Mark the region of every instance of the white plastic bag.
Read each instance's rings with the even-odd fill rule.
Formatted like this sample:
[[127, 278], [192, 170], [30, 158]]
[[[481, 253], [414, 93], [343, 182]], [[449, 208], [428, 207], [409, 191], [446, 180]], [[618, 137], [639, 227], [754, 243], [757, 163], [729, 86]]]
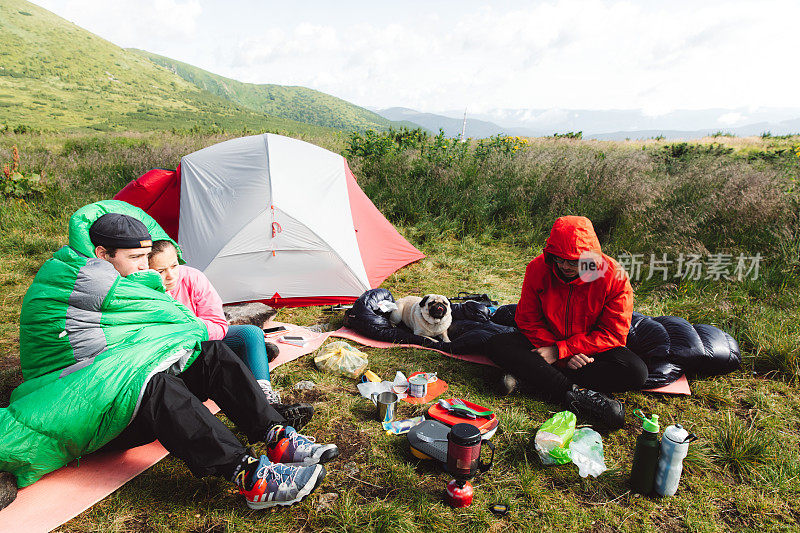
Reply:
[[341, 374], [352, 378], [356, 378], [364, 372], [368, 365], [367, 355], [343, 341], [336, 341], [328, 344], [320, 348], [314, 358], [315, 365], [321, 370], [329, 371]]
[[384, 392], [394, 392], [400, 399], [407, 398], [408, 380], [401, 371], [397, 371], [394, 382], [385, 381], [381, 382], [372, 382], [368, 381], [356, 384], [359, 392], [364, 398], [371, 399], [373, 394]]
[[606, 471], [606, 464], [605, 466], [602, 438], [597, 432], [589, 428], [579, 428], [575, 432], [569, 445], [570, 454], [572, 462], [578, 467], [580, 476], [585, 478], [589, 475], [596, 477]]

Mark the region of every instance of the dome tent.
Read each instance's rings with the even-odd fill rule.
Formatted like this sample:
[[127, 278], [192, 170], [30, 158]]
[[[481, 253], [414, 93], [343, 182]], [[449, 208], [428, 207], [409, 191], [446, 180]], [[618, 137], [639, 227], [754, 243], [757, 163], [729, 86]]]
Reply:
[[206, 273], [225, 303], [262, 301], [277, 307], [350, 303], [366, 291], [377, 286], [399, 268], [425, 256], [405, 240], [377, 209], [359, 187], [344, 157], [306, 142], [273, 134], [262, 134], [229, 140], [184, 156], [176, 171], [154, 169], [130, 183], [114, 197], [144, 209], [179, 243], [186, 263]]

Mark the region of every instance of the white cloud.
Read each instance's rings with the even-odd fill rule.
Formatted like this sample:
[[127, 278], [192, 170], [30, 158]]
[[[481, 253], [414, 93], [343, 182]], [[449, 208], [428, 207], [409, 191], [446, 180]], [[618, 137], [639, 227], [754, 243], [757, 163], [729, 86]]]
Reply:
[[652, 116], [678, 109], [796, 106], [795, 26], [800, 17], [800, 4], [791, 0], [764, 0], [756, 6], [745, 0], [694, 2], [686, 0], [664, 3], [617, 0], [566, 0], [480, 4], [470, 0], [431, 2], [408, 1], [400, 7], [388, 4], [349, 2], [334, 10], [324, 3], [309, 3], [302, 8], [287, 7], [280, 13], [271, 3], [232, 1], [229, 8], [199, 0], [144, 0], [136, 2], [89, 0], [41, 0], [41, 5], [58, 7], [58, 13], [118, 44], [137, 47], [170, 56], [232, 78], [250, 82], [301, 85], [324, 91], [365, 106], [406, 106], [422, 110], [516, 108], [646, 109]]
[[35, 2], [86, 29], [122, 47], [135, 47], [153, 51], [147, 44], [156, 41], [186, 41], [196, 37], [198, 20], [202, 13], [202, 9], [199, 0], [138, 0], [134, 1], [116, 0], [39, 0]]
[[737, 125], [742, 124], [745, 118], [741, 113], [733, 112], [723, 114], [717, 119], [719, 123], [728, 126]]

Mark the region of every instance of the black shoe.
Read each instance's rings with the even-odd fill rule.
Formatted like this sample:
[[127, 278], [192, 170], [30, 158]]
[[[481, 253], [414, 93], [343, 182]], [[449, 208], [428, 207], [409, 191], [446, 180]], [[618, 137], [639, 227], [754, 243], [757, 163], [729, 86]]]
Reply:
[[579, 417], [587, 418], [599, 427], [612, 431], [621, 429], [625, 421], [625, 415], [624, 406], [618, 401], [610, 398], [598, 392], [573, 385], [573, 389], [566, 393], [565, 406]]
[[279, 355], [280, 351], [278, 346], [270, 342], [265, 342], [265, 346], [268, 360], [268, 362], [272, 362]]
[[314, 408], [310, 404], [302, 403], [290, 404], [292, 405], [280, 404], [274, 404], [272, 405], [278, 412], [282, 416], [286, 419], [285, 426], [290, 426], [299, 431], [302, 428], [313, 418]]
[[501, 377], [498, 388], [501, 395], [506, 396], [512, 393], [517, 389], [518, 383], [516, 378], [512, 374], [508, 373], [504, 373]]

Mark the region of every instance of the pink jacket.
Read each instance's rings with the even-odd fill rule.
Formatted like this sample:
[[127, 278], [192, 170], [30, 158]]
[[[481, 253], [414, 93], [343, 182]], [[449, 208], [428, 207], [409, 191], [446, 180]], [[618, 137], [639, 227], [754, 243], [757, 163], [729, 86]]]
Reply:
[[174, 289], [168, 292], [173, 298], [187, 307], [207, 325], [209, 340], [221, 340], [227, 333], [228, 325], [223, 312], [221, 299], [207, 277], [200, 271], [185, 264], [178, 267], [179, 273], [178, 283]]

